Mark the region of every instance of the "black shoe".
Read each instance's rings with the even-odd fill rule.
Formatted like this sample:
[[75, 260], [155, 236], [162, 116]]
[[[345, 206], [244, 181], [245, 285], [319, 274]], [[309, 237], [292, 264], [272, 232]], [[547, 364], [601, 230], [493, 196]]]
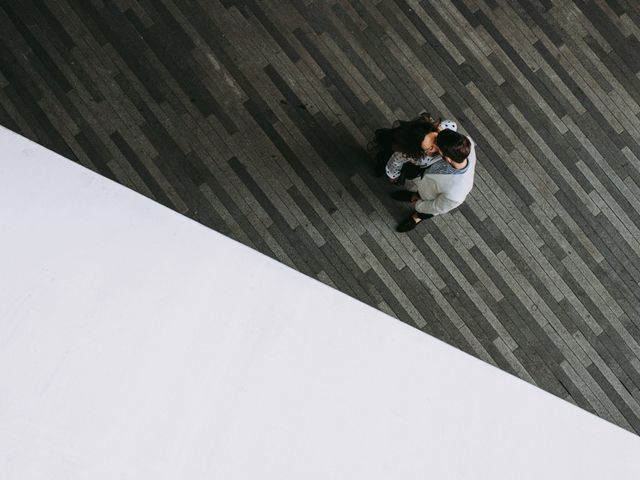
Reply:
[[405, 202], [411, 202], [414, 192], [403, 190], [399, 191], [395, 191], [391, 193], [391, 197], [395, 200]]
[[396, 231], [403, 233], [407, 232], [415, 228], [417, 224], [421, 222], [421, 220], [417, 222], [414, 219], [412, 214], [411, 216], [410, 216], [404, 220], [397, 226]]

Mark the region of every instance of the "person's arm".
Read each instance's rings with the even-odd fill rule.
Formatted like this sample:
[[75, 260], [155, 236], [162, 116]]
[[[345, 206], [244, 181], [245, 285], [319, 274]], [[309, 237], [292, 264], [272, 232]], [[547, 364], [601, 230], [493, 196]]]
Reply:
[[420, 162], [420, 166], [425, 168], [430, 166], [439, 161], [443, 159], [442, 158], [440, 154], [428, 155], [428, 154], [421, 157]]
[[459, 206], [462, 202], [453, 200], [447, 197], [442, 193], [432, 200], [427, 200], [417, 199], [414, 205], [417, 212], [436, 215], [445, 213]]
[[392, 181], [396, 181], [401, 173], [402, 167], [409, 159], [403, 154], [399, 152], [394, 152], [390, 157], [386, 165], [385, 170], [387, 177]]

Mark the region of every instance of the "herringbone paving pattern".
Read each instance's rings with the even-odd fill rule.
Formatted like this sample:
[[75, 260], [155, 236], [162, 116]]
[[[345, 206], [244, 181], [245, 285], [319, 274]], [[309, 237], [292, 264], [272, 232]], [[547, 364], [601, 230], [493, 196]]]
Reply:
[[[634, 0], [457, 0], [452, 2], [405, 0], [346, 1], [332, 0], [62, 0], [41, 2], [0, 0], [0, 123], [53, 150], [284, 263], [629, 430], [640, 433], [640, 3]], [[374, 129], [425, 110], [455, 120], [479, 145], [476, 187], [464, 206], [400, 236], [392, 229], [408, 210], [387, 197], [392, 187], [374, 177], [366, 147]]]

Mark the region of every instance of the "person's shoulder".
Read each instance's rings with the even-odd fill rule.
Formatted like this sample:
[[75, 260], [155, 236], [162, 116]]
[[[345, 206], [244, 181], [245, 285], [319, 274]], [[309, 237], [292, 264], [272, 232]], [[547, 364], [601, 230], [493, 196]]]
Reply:
[[458, 132], [457, 131], [457, 123], [454, 121], [450, 119], [443, 119], [440, 123], [438, 128], [441, 130], [447, 129]]

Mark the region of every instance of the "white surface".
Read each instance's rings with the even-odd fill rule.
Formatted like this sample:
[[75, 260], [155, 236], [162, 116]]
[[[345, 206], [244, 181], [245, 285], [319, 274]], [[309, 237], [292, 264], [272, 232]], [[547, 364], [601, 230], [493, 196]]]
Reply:
[[0, 478], [4, 480], [41, 479], [386, 479], [640, 479], [640, 438], [627, 432], [469, 356], [64, 159], [8, 131], [0, 129], [0, 201]]

